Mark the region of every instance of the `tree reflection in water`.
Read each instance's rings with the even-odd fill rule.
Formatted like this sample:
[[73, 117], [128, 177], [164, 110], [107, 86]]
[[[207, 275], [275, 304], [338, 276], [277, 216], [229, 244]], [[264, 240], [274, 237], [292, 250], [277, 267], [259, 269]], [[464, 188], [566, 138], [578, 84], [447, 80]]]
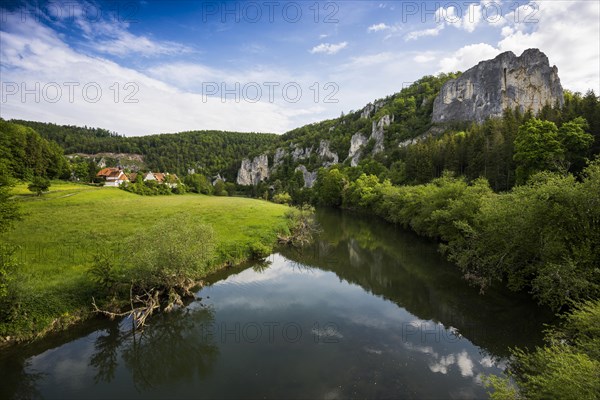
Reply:
[[158, 315], [152, 318], [149, 325], [140, 331], [123, 331], [117, 326], [108, 330], [106, 335], [98, 337], [95, 343], [95, 350], [89, 364], [96, 369], [95, 382], [110, 382], [115, 376], [115, 372], [119, 364], [119, 356], [123, 359], [123, 364], [131, 373], [136, 389], [141, 392], [168, 383], [193, 380], [195, 376], [201, 378], [210, 373], [219, 351], [210, 332], [213, 332], [214, 312], [211, 308], [203, 308], [193, 309], [188, 308]]
[[32, 399], [43, 398], [37, 387], [37, 383], [44, 378], [46, 374], [34, 371], [31, 370], [31, 361], [19, 359], [18, 365], [0, 365], [1, 369], [8, 367], [7, 371], [12, 371], [8, 376], [4, 375], [1, 377], [0, 394], [0, 398], [11, 398], [16, 400], [27, 399]]

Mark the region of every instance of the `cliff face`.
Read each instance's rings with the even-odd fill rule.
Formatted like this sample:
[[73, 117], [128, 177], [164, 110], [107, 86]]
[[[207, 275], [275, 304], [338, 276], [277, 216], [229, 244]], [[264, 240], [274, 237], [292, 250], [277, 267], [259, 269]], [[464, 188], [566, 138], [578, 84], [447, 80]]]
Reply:
[[377, 122], [373, 121], [372, 126], [371, 134], [369, 138], [365, 137], [360, 131], [353, 135], [351, 139], [349, 153], [347, 159], [351, 160], [349, 164], [353, 167], [357, 166], [363, 156], [368, 156], [367, 154], [363, 154], [363, 147], [368, 143], [369, 139], [374, 141], [374, 145], [372, 153], [374, 155], [385, 150], [384, 143], [385, 128], [389, 127], [394, 120], [394, 116], [386, 115], [382, 116]]
[[237, 183], [241, 185], [255, 185], [269, 178], [268, 158], [266, 154], [263, 154], [256, 157], [251, 161], [250, 159], [243, 159], [237, 177]]
[[353, 167], [357, 166], [360, 160], [361, 152], [362, 147], [367, 143], [368, 140], [362, 133], [358, 132], [352, 136], [351, 141], [348, 157], [351, 161], [351, 166]]
[[307, 188], [312, 188], [317, 179], [317, 171], [310, 172], [307, 169], [304, 165], [298, 165], [300, 166], [296, 167], [295, 171], [300, 171], [303, 175], [304, 183], [304, 187]]
[[[369, 103], [361, 110], [350, 115], [313, 124], [303, 132], [292, 132], [279, 143], [279, 147], [272, 146], [267, 150], [274, 163], [269, 167], [266, 155], [242, 162], [238, 177], [238, 184], [253, 185], [278, 175], [278, 169], [284, 165], [302, 172], [306, 187], [310, 187], [315, 183], [317, 169], [341, 163], [355, 167], [365, 158], [387, 159], [394, 156], [393, 150], [413, 145], [426, 138], [439, 136], [449, 128], [441, 122], [462, 121], [481, 123], [488, 118], [501, 116], [506, 108], [517, 109], [524, 113], [529, 110], [537, 114], [546, 104], [563, 106], [563, 91], [556, 66], [550, 66], [547, 56], [537, 49], [528, 49], [518, 57], [511, 52], [505, 52], [490, 60], [483, 61], [469, 69], [456, 79], [448, 80], [449, 76], [435, 78], [431, 77], [422, 78], [430, 90], [423, 91], [419, 81], [397, 94]], [[421, 110], [429, 111], [428, 106], [433, 106], [431, 120], [434, 124], [430, 126], [427, 121], [419, 122], [415, 128], [409, 119]], [[348, 154], [335, 152], [331, 149], [349, 148]], [[344, 143], [340, 143], [339, 136], [343, 137]], [[441, 86], [439, 93], [433, 91]]]
[[537, 49], [527, 49], [519, 58], [512, 52], [504, 52], [491, 60], [483, 61], [465, 72], [457, 79], [446, 82], [434, 102], [432, 122], [465, 121], [474, 121], [480, 123], [489, 117], [501, 116], [505, 108], [513, 109], [518, 108], [522, 113], [531, 110], [535, 115], [546, 104], [553, 105], [557, 103], [563, 106], [563, 90], [558, 75], [557, 66], [550, 67], [548, 57]]
[[317, 151], [317, 155], [319, 156], [322, 161], [323, 167], [328, 167], [332, 165], [337, 164], [339, 160], [337, 153], [332, 152], [330, 148], [330, 142], [326, 140], [321, 140], [319, 147]]

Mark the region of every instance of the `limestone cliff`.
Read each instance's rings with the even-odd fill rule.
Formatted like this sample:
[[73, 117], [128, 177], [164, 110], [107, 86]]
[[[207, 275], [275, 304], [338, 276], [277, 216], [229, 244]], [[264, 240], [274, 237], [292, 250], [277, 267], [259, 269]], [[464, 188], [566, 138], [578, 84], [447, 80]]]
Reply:
[[298, 165], [300, 166], [296, 167], [295, 171], [298, 171], [302, 172], [304, 181], [304, 187], [307, 188], [312, 188], [317, 179], [317, 171], [310, 172], [307, 169], [304, 165]]
[[506, 107], [512, 109], [518, 108], [522, 113], [531, 110], [535, 115], [546, 104], [553, 105], [557, 103], [563, 106], [563, 90], [558, 75], [557, 66], [550, 66], [547, 56], [538, 49], [528, 49], [519, 57], [510, 51], [501, 54], [491, 60], [483, 61], [463, 73], [459, 78], [445, 82], [434, 102], [432, 122], [437, 123], [451, 121], [474, 121], [480, 123], [489, 117], [501, 116]]
[[256, 157], [252, 161], [249, 159], [243, 159], [239, 170], [236, 182], [240, 185], [255, 185], [269, 178], [268, 156], [265, 153]]
[[381, 100], [375, 102], [375, 104], [371, 103], [369, 103], [362, 109], [360, 117], [365, 119], [371, 117], [371, 115], [377, 112], [377, 110], [384, 106], [385, 102]]
[[352, 136], [351, 141], [348, 157], [351, 161], [351, 166], [357, 166], [360, 160], [361, 152], [362, 147], [367, 143], [367, 138], [360, 132], [358, 132]]
[[338, 155], [330, 150], [330, 142], [326, 140], [321, 140], [319, 147], [317, 151], [317, 155], [321, 158], [323, 168], [324, 167], [328, 167], [338, 163], [339, 159]]
[[375, 140], [375, 144], [373, 150], [373, 154], [376, 154], [380, 152], [384, 151], [384, 128], [388, 127], [394, 120], [394, 116], [390, 117], [389, 115], [384, 115], [376, 124], [373, 120], [371, 139]]
[[390, 125], [394, 121], [394, 117], [386, 114], [380, 118], [377, 122], [373, 121], [371, 134], [368, 139], [360, 132], [358, 132], [352, 136], [350, 146], [349, 153], [347, 159], [350, 159], [351, 166], [357, 166], [360, 161], [361, 157], [366, 156], [363, 152], [363, 147], [367, 144], [369, 140], [373, 140], [374, 144], [372, 152], [373, 155], [384, 151], [384, 129]]
[[277, 148], [273, 158], [273, 166], [275, 167], [279, 166], [282, 162], [286, 154], [286, 152], [284, 148]]
[[311, 155], [313, 150], [313, 146], [309, 147], [303, 148], [296, 145], [291, 145], [292, 150], [291, 154], [294, 162], [301, 160], [308, 159]]

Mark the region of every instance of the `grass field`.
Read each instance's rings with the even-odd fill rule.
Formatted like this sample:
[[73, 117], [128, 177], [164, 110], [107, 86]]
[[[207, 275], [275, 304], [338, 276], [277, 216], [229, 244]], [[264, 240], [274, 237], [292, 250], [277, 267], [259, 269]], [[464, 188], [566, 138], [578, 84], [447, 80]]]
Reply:
[[250, 246], [257, 242], [274, 244], [277, 233], [286, 230], [286, 221], [284, 217], [287, 207], [259, 200], [231, 197], [216, 197], [193, 194], [165, 196], [140, 196], [115, 188], [101, 188], [62, 182], [53, 182], [50, 192], [40, 197], [31, 195], [24, 184], [15, 187], [14, 192], [19, 201], [24, 217], [2, 239], [2, 243], [19, 246], [15, 255], [19, 265], [18, 279], [20, 298], [20, 318], [9, 325], [0, 326], [0, 334], [25, 337], [48, 328], [58, 316], [66, 320], [73, 315], [89, 309], [92, 297], [97, 289], [92, 283], [87, 272], [95, 255], [99, 250], [122, 251], [128, 238], [166, 218], [180, 213], [196, 217], [214, 229], [217, 241], [217, 255], [216, 264], [235, 263], [248, 257]]

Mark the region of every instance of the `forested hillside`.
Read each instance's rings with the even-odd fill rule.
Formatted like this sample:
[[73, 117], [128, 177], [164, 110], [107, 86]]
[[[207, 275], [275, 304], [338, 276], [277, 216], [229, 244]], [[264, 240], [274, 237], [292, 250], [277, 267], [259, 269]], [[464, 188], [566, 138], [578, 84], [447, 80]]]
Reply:
[[190, 169], [209, 175], [220, 174], [233, 181], [242, 156], [255, 153], [259, 149], [263, 148], [276, 141], [278, 137], [272, 134], [214, 131], [193, 131], [174, 134], [164, 134], [135, 137], [126, 137], [103, 129], [60, 125], [29, 121], [11, 120], [15, 123], [33, 128], [43, 137], [59, 144], [64, 150], [65, 154], [81, 153], [92, 154], [104, 152], [143, 154], [147, 168], [157, 171], [168, 171], [182, 176], [187, 174]]
[[42, 137], [32, 128], [6, 122], [0, 119], [0, 173], [23, 180], [30, 180], [35, 176], [42, 176], [54, 179], [60, 178], [65, 179], [70, 178], [70, 171], [68, 163], [63, 154], [63, 150], [58, 144], [51, 140], [47, 140]]
[[[484, 124], [457, 123], [431, 124], [433, 101], [443, 83], [460, 74], [442, 74], [436, 77], [427, 76], [391, 96], [377, 100], [360, 110], [350, 112], [337, 118], [303, 126], [279, 136], [270, 134], [211, 131], [196, 131], [135, 137], [127, 137], [102, 129], [16, 120], [11, 121], [32, 128], [44, 138], [57, 143], [63, 148], [65, 154], [80, 153], [93, 154], [104, 152], [142, 154], [148, 170], [169, 171], [185, 177], [191, 170], [209, 176], [220, 174], [230, 181], [235, 180], [242, 159], [264, 153], [268, 154], [270, 175], [253, 193], [262, 195], [267, 185], [276, 184], [275, 189], [296, 194], [305, 186], [307, 177], [297, 170], [302, 165], [316, 177], [317, 169], [333, 163], [317, 151], [322, 141], [327, 145], [326, 150], [337, 156], [340, 166], [352, 180], [364, 173], [377, 175], [381, 179], [388, 179], [394, 184], [416, 184], [425, 183], [441, 176], [444, 171], [450, 171], [471, 180], [484, 176], [495, 191], [509, 190], [517, 181], [517, 162], [514, 157], [517, 129], [534, 115], [507, 110], [503, 118], [488, 119]], [[549, 160], [550, 169], [563, 169], [577, 173], [585, 167], [585, 160], [600, 152], [600, 102], [593, 91], [583, 94], [565, 91], [563, 108], [545, 107], [538, 116], [542, 120], [552, 122], [559, 128], [565, 123], [579, 117], [584, 119], [584, 131], [593, 136], [593, 142], [583, 150], [553, 155], [557, 160]], [[357, 165], [351, 166], [353, 160], [349, 157], [354, 137], [362, 135], [365, 141], [354, 157]], [[380, 120], [390, 118], [389, 125], [381, 127], [381, 140], [378, 144], [371, 132]], [[309, 197], [306, 192], [295, 199], [302, 202]], [[275, 156], [278, 150], [283, 152], [277, 161]]]

